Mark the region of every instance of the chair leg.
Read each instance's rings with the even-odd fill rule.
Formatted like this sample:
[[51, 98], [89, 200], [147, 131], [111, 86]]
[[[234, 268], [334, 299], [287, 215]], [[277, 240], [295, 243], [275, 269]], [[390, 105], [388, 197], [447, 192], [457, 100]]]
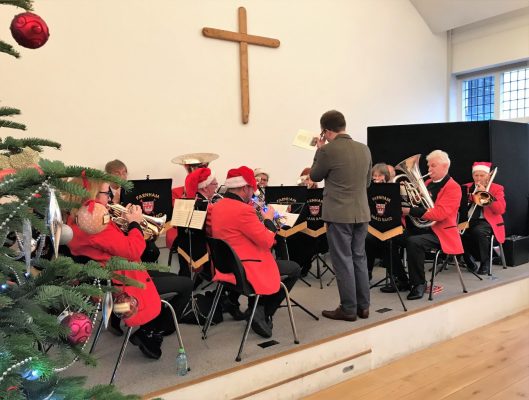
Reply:
[[119, 355], [113, 371], [111, 379], [109, 384], [112, 385], [115, 379], [117, 371], [122, 361], [129, 339], [131, 335], [132, 329], [132, 327], [129, 327], [125, 336]]
[[436, 274], [437, 265], [437, 261], [438, 253], [437, 253], [435, 258], [433, 266], [431, 270], [432, 274], [431, 275], [430, 286], [429, 297], [429, 301], [432, 301], [433, 299], [433, 293], [434, 281]]
[[224, 286], [223, 284], [219, 282], [217, 286], [214, 299], [213, 304], [208, 315], [205, 323], [202, 329], [202, 338], [204, 341], [207, 337], [207, 333], [211, 324], [212, 320], [218, 304], [221, 295], [223, 290]]
[[89, 351], [89, 354], [92, 354], [95, 349], [95, 348], [100, 336], [104, 322], [102, 312], [101, 315], [101, 319], [100, 321], [97, 329], [96, 334], [92, 343], [91, 347]]
[[503, 267], [503, 269], [507, 269], [505, 258], [504, 252], [503, 248], [502, 243], [499, 243], [500, 252], [500, 256]]
[[280, 283], [285, 293], [285, 297], [287, 304], [288, 311], [291, 325], [294, 337], [294, 343], [299, 345], [299, 341], [293, 315], [290, 296], [287, 288], [282, 281]]
[[488, 274], [487, 274], [489, 278], [492, 277], [492, 271], [493, 257], [494, 239], [494, 235], [491, 235], [490, 248], [489, 259]]
[[456, 255], [453, 255], [453, 257], [458, 273], [462, 288], [464, 293], [468, 293], [467, 289], [466, 288], [463, 280], [462, 275], [457, 259]]
[[241, 341], [239, 350], [235, 360], [236, 362], [240, 362], [241, 360], [241, 356], [244, 346], [246, 342], [250, 327], [253, 320], [260, 296], [261, 295], [256, 295], [255, 303], [254, 304], [250, 317], [247, 322], [243, 337]]

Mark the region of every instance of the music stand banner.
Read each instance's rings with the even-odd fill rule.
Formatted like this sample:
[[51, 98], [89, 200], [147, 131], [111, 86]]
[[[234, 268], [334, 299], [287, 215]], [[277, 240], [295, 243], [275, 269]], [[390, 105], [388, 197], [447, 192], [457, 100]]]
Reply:
[[317, 189], [307, 189], [306, 213], [307, 229], [305, 233], [309, 234], [317, 237], [326, 232], [325, 227], [324, 221], [322, 219], [323, 197], [323, 188]]
[[170, 220], [172, 216], [172, 202], [171, 191], [172, 179], [148, 179], [144, 180], [132, 180], [134, 187], [130, 192], [122, 192], [121, 201], [125, 205], [129, 203], [141, 206], [143, 214], [155, 217], [159, 217], [163, 215], [167, 215], [167, 220]]
[[403, 231], [401, 219], [402, 214], [400, 188], [400, 185], [396, 183], [372, 183], [368, 189], [368, 199], [371, 215], [371, 220], [369, 224], [368, 231], [380, 240], [386, 240], [399, 234]]

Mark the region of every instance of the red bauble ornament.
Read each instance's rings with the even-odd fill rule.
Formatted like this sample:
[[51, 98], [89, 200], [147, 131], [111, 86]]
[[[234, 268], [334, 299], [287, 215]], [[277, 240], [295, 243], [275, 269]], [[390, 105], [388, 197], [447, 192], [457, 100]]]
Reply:
[[35, 14], [29, 12], [25, 12], [15, 16], [11, 23], [10, 29], [13, 37], [18, 44], [26, 48], [35, 49], [44, 45], [47, 41], [49, 37], [49, 30], [47, 25], [41, 17]]
[[82, 313], [72, 313], [64, 318], [61, 322], [62, 325], [70, 329], [70, 333], [67, 338], [69, 342], [73, 345], [83, 344], [89, 340], [92, 330], [92, 324], [90, 318], [86, 315]]
[[138, 310], [138, 301], [134, 296], [130, 296], [124, 292], [123, 292], [115, 297], [113, 304], [113, 311], [115, 315], [122, 319], [126, 319], [136, 314]]

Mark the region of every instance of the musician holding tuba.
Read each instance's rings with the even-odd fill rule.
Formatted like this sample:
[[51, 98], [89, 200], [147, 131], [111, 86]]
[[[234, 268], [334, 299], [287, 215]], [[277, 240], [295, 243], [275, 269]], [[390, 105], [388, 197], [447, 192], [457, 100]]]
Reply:
[[[443, 252], [450, 255], [463, 253], [463, 247], [457, 225], [457, 216], [461, 199], [461, 187], [449, 176], [450, 158], [446, 152], [439, 150], [435, 150], [427, 156], [429, 180], [423, 183], [420, 173], [415, 172], [413, 185], [424, 186], [425, 190], [419, 188], [418, 193], [423, 199], [423, 203], [430, 206], [419, 205], [408, 208], [403, 208], [403, 213], [419, 221], [433, 222], [433, 224], [417, 224], [407, 227], [408, 235], [405, 242], [407, 252], [409, 281], [411, 289], [407, 299], [412, 300], [421, 299], [426, 289], [426, 283], [424, 267], [425, 253], [428, 250], [441, 248]], [[414, 160], [412, 170], [418, 171], [418, 165], [419, 155], [413, 156]], [[405, 160], [396, 167], [403, 170], [403, 165], [409, 164]], [[409, 171], [404, 171], [408, 175]]]
[[[492, 182], [496, 171], [491, 172], [491, 162], [475, 162], [472, 167], [472, 172], [473, 182], [462, 185], [467, 188], [466, 195], [470, 206], [469, 211], [469, 223], [468, 227], [464, 232], [462, 238], [465, 251], [464, 258], [468, 268], [482, 275], [487, 274], [490, 263], [490, 238], [493, 233], [498, 242], [503, 243], [505, 240], [505, 229], [502, 215], [506, 212], [506, 205], [503, 186]], [[478, 258], [481, 262], [479, 268], [475, 262]]]

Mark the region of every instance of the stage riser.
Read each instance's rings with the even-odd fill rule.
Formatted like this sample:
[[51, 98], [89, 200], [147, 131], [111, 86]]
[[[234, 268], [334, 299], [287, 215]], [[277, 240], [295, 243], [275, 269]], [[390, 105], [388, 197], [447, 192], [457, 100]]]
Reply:
[[[246, 368], [235, 369], [217, 377], [203, 380], [193, 385], [183, 385], [170, 393], [164, 393], [162, 397], [167, 400], [204, 398], [229, 399], [243, 396], [253, 393], [252, 399], [295, 399], [340, 382], [441, 341], [449, 339], [468, 331], [493, 322], [529, 307], [529, 277], [475, 293], [470, 293], [460, 298], [442, 303], [433, 301], [428, 309], [408, 314], [404, 313], [386, 322], [313, 346], [303, 348], [299, 351], [254, 364]], [[337, 361], [346, 359], [359, 354], [357, 358], [335, 365]], [[265, 391], [255, 393], [262, 388], [269, 388]], [[326, 365], [333, 365], [328, 368], [320, 369]], [[284, 385], [273, 386], [284, 381]]]

